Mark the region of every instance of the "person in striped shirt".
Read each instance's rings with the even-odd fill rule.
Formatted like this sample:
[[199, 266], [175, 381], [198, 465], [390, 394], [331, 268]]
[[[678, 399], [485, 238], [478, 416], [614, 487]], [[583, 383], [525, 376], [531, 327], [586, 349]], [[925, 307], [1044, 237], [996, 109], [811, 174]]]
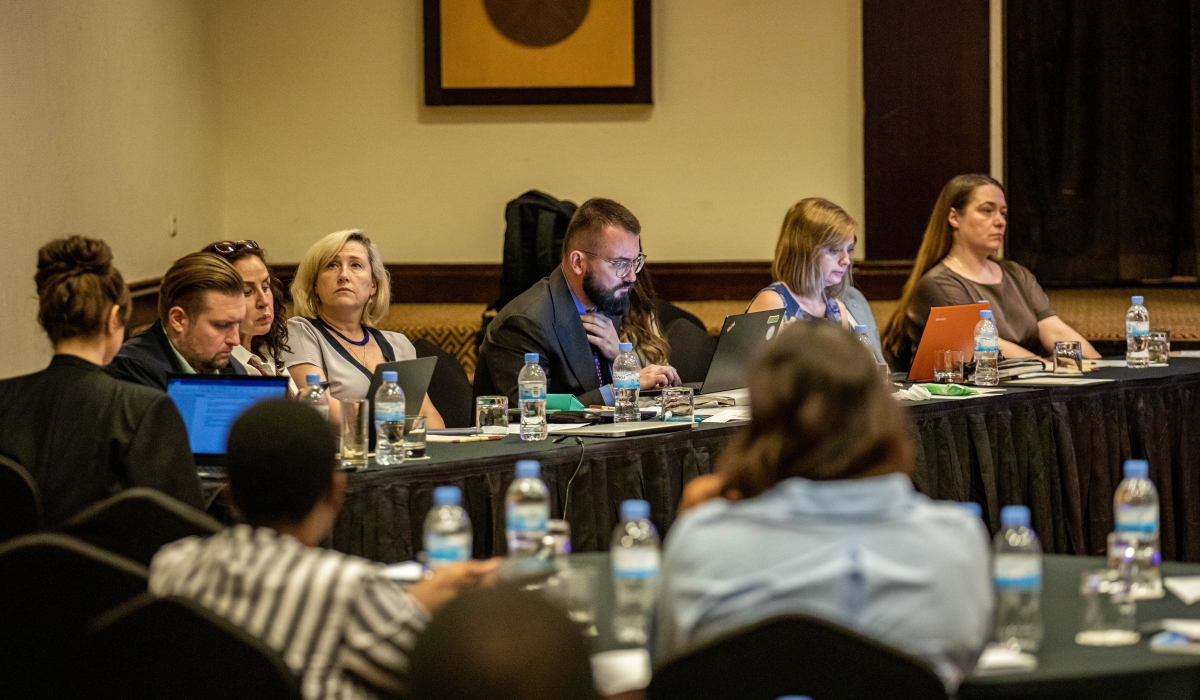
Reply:
[[227, 468], [231, 497], [245, 522], [206, 539], [191, 537], [164, 546], [150, 563], [149, 590], [156, 595], [178, 595], [194, 600], [254, 635], [279, 652], [288, 667], [298, 674], [303, 698], [371, 698], [407, 694], [408, 656], [431, 614], [464, 589], [489, 582], [500, 560], [465, 562], [440, 568], [430, 577], [405, 589], [383, 576], [383, 565], [317, 546], [330, 532], [342, 504], [346, 474], [335, 470], [337, 445], [329, 426], [311, 407], [279, 399], [254, 406], [235, 422], [228, 437]]

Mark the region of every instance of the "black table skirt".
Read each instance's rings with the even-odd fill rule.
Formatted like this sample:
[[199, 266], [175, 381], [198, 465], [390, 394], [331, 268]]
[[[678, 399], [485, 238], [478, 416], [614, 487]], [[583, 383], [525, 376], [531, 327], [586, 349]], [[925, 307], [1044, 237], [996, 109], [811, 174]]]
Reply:
[[[1149, 458], [1150, 474], [1160, 492], [1163, 553], [1166, 559], [1200, 561], [1200, 360], [1174, 358], [1170, 367], [1139, 370], [1106, 369], [1088, 376], [1118, 380], [1093, 386], [1013, 390], [1001, 396], [968, 400], [922, 402], [908, 406], [916, 446], [915, 485], [932, 498], [980, 501], [991, 530], [998, 528], [1000, 507], [1016, 503], [1029, 505], [1046, 552], [1101, 554], [1112, 526], [1112, 498], [1125, 458]], [[445, 484], [460, 486], [475, 530], [474, 553], [478, 558], [504, 552], [504, 498], [517, 459], [527, 456], [543, 462], [543, 477], [551, 492], [551, 517], [561, 517], [566, 504], [575, 551], [607, 550], [620, 500], [643, 497], [651, 503], [652, 518], [664, 535], [674, 518], [684, 483], [712, 470], [717, 453], [740, 428], [736, 425], [703, 425], [690, 432], [625, 439], [588, 438], [582, 448], [571, 441], [523, 443], [513, 435], [495, 443], [429, 444], [430, 460], [350, 474], [346, 502], [329, 543], [339, 550], [387, 562], [411, 559], [420, 551], [423, 520], [431, 506], [433, 488]], [[567, 505], [567, 485], [575, 473]]]

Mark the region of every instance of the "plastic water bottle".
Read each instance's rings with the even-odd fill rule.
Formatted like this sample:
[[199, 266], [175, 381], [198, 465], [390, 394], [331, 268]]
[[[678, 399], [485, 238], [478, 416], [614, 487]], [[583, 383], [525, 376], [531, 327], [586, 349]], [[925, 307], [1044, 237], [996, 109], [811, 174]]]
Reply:
[[526, 353], [524, 366], [518, 376], [520, 418], [520, 438], [526, 441], [538, 441], [547, 439], [548, 429], [546, 417], [547, 377], [540, 365], [538, 353]]
[[969, 502], [960, 502], [959, 505], [965, 510], [973, 515], [976, 519], [982, 519], [982, 507], [980, 503], [968, 501]]
[[397, 383], [397, 371], [383, 371], [382, 376], [383, 381], [375, 396], [376, 460], [379, 465], [395, 465], [402, 464], [405, 458], [405, 450], [403, 444], [405, 424], [406, 401], [403, 390]]
[[1127, 344], [1126, 363], [1129, 368], [1144, 368], [1150, 365], [1149, 347], [1149, 340], [1150, 324], [1148, 311], [1143, 305], [1143, 296], [1132, 296], [1132, 304], [1126, 314], [1126, 334]]
[[632, 348], [632, 343], [622, 342], [619, 346], [619, 353], [614, 362], [613, 369], [613, 382], [615, 398], [615, 407], [614, 422], [633, 422], [640, 421], [640, 411], [638, 400], [640, 389], [640, 365], [637, 357]]
[[996, 591], [996, 640], [1019, 652], [1032, 652], [1039, 648], [1044, 633], [1040, 612], [1040, 596], [1042, 584], [1042, 550], [1036, 534], [1030, 527], [1030, 511], [1026, 506], [1010, 505], [1001, 509], [1001, 529], [993, 541], [993, 572]]
[[424, 521], [424, 547], [427, 568], [434, 569], [451, 563], [470, 560], [472, 552], [472, 530], [469, 517], [461, 506], [462, 494], [457, 486], [441, 486], [434, 489], [433, 497], [433, 507]]
[[305, 378], [306, 386], [300, 393], [298, 397], [299, 402], [310, 406], [316, 410], [327, 421], [329, 417], [327, 393], [321, 383], [320, 374], [313, 374], [307, 374]]
[[878, 356], [867, 332], [866, 326], [860, 324], [854, 326], [854, 333], [857, 340], [862, 343], [875, 361], [877, 373], [885, 384], [890, 384], [889, 368], [886, 362], [881, 362]]
[[[1114, 496], [1115, 538], [1134, 547], [1132, 582], [1132, 592], [1135, 599], [1159, 598], [1163, 595], [1160, 566], [1161, 562], [1159, 520], [1159, 500], [1156, 488], [1148, 477], [1148, 462], [1144, 460], [1127, 460], [1124, 465], [1124, 479], [1119, 485]], [[1110, 551], [1110, 563], [1114, 553]]]
[[538, 553], [547, 530], [547, 523], [549, 516], [549, 491], [540, 478], [540, 463], [532, 460], [522, 460], [515, 463], [516, 478], [508, 489], [506, 499], [506, 531], [510, 556], [530, 556]]
[[980, 320], [977, 324], [974, 332], [975, 348], [975, 373], [974, 384], [981, 386], [995, 386], [999, 385], [998, 360], [998, 331], [993, 320], [993, 314], [991, 310], [985, 309], [980, 311]]
[[660, 566], [659, 536], [654, 525], [649, 521], [649, 503], [644, 500], [626, 500], [620, 505], [621, 519], [614, 532], [611, 545], [611, 558], [615, 595], [613, 630], [618, 641], [641, 644], [647, 641], [649, 616], [653, 609], [656, 584]]

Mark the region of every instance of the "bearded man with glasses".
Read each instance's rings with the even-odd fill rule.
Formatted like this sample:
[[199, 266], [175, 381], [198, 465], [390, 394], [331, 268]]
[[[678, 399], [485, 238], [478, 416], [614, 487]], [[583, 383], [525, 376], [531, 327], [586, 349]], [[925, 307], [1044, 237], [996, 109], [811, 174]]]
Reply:
[[[647, 256], [641, 253], [640, 223], [628, 209], [611, 199], [590, 199], [581, 205], [572, 218], [565, 233], [560, 267], [505, 306], [489, 326], [479, 353], [474, 386], [476, 395], [507, 395], [512, 406], [517, 400], [517, 377], [525, 362], [525, 353], [536, 353], [547, 377], [549, 393], [575, 395], [585, 405], [612, 404], [612, 363], [617, 354], [621, 320], [630, 309], [630, 292]], [[679, 385], [680, 380], [674, 368], [664, 365], [648, 365], [641, 370], [641, 389]]]

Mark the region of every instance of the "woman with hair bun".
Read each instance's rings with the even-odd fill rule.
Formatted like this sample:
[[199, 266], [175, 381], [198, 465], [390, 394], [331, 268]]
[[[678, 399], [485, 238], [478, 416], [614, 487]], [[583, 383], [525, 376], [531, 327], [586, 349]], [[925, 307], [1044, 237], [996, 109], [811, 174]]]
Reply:
[[185, 426], [172, 400], [163, 392], [114, 379], [102, 371], [121, 347], [131, 310], [130, 294], [121, 274], [113, 265], [111, 249], [103, 241], [74, 236], [49, 242], [38, 251], [38, 270], [35, 277], [39, 301], [38, 320], [54, 347], [54, 356], [47, 368], [39, 372], [0, 381], [0, 453], [18, 462], [33, 476], [42, 495], [45, 528], [54, 528], [87, 506], [132, 486], [152, 487], [194, 507], [202, 507], [200, 488]]

